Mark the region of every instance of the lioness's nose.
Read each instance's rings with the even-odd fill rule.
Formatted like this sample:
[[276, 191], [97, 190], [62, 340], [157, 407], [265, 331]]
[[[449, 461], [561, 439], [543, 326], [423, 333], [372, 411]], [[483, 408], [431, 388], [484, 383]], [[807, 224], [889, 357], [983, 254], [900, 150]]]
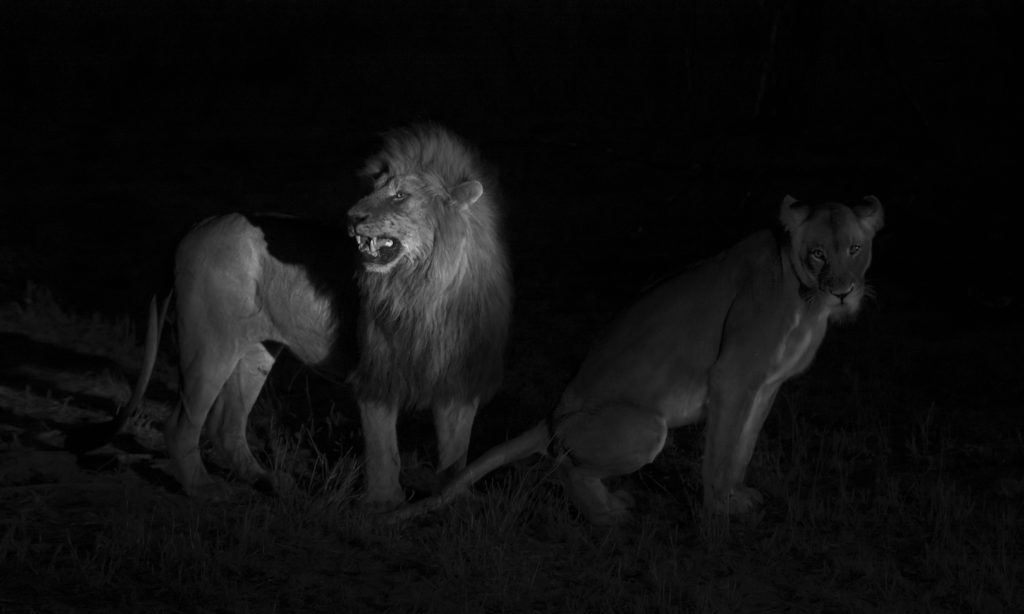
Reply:
[[855, 285], [851, 283], [845, 290], [840, 290], [832, 289], [830, 292], [842, 302], [845, 298], [853, 292]]

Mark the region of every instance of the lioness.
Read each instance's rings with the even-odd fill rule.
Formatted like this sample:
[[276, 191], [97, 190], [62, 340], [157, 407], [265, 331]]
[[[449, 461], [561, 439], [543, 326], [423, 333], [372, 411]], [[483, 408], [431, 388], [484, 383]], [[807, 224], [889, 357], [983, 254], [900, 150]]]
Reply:
[[828, 322], [853, 317], [866, 290], [864, 275], [871, 262], [872, 238], [884, 223], [881, 203], [872, 195], [851, 206], [832, 202], [811, 205], [787, 196], [780, 206], [781, 228], [756, 232], [718, 256], [654, 287], [617, 319], [587, 357], [550, 418], [515, 439], [493, 448], [476, 460], [439, 495], [394, 513], [394, 518], [408, 517], [443, 505], [488, 472], [508, 462], [554, 447], [565, 452], [565, 480], [571, 499], [592, 524], [611, 524], [626, 518], [633, 500], [626, 492], [609, 492], [602, 479], [628, 474], [653, 461], [665, 444], [668, 429], [708, 419], [702, 469], [705, 509], [728, 513], [745, 512], [761, 501], [761, 494], [743, 481], [759, 433], [781, 383], [807, 369], [825, 335]]

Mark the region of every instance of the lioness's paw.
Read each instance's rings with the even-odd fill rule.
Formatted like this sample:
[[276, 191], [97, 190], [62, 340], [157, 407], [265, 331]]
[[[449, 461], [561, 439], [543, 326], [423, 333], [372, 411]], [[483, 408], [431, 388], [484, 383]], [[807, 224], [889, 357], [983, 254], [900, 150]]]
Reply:
[[588, 511], [585, 515], [589, 523], [596, 526], [613, 526], [623, 524], [631, 520], [632, 516], [631, 512], [627, 509], [607, 509], [598, 511]]
[[635, 498], [628, 492], [624, 490], [617, 490], [609, 495], [609, 504], [611, 509], [618, 510], [627, 511], [635, 507]]
[[741, 486], [732, 490], [724, 497], [715, 500], [712, 507], [712, 511], [729, 515], [742, 514], [755, 510], [763, 501], [763, 497], [759, 491], [753, 488], [746, 486]]
[[189, 497], [206, 500], [217, 501], [223, 501], [231, 498], [233, 491], [232, 487], [228, 484], [222, 481], [212, 480], [190, 485], [184, 487], [184, 491]]
[[608, 493], [602, 507], [583, 511], [589, 523], [599, 526], [611, 526], [625, 523], [631, 520], [633, 516], [630, 510], [635, 506], [635, 498], [625, 490], [618, 490], [612, 493]]

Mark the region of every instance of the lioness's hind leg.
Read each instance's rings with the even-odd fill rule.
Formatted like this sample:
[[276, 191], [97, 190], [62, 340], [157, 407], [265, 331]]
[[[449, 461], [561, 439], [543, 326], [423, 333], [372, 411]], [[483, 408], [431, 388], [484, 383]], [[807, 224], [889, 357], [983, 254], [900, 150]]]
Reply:
[[629, 474], [652, 462], [664, 447], [668, 431], [665, 419], [655, 412], [630, 405], [610, 404], [596, 411], [580, 411], [567, 415], [558, 422], [557, 435], [568, 453], [573, 466], [567, 473], [567, 489], [575, 504], [591, 523], [601, 525], [614, 524], [628, 518], [634, 499], [625, 492], [610, 493], [603, 482], [604, 478]]
[[207, 429], [211, 439], [227, 460], [231, 469], [240, 479], [251, 482], [269, 477], [267, 472], [254, 457], [248, 444], [246, 435], [248, 418], [276, 358], [261, 343], [249, 349], [241, 358], [222, 389], [208, 422]]

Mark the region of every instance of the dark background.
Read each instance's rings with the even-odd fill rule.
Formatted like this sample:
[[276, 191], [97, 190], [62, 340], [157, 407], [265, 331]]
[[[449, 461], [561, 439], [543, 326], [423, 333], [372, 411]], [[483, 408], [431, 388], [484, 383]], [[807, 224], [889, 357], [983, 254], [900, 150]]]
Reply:
[[[1024, 3], [1019, 0], [438, 0], [430, 3], [389, 0], [0, 0], [0, 528], [0, 611], [104, 610], [198, 611], [362, 611], [641, 611], [645, 609], [729, 611], [1021, 611], [1019, 514], [1024, 500], [1024, 369], [1019, 236]], [[622, 482], [638, 498], [638, 521], [621, 532], [590, 532], [571, 515], [544, 461], [478, 485], [487, 496], [478, 514], [459, 509], [400, 531], [368, 529], [357, 514], [341, 513], [362, 441], [352, 403], [284, 357], [250, 423], [260, 459], [277, 460], [282, 441], [302, 441], [302, 450], [283, 450], [307, 496], [232, 500], [226, 507], [180, 497], [165, 471], [158, 430], [175, 400], [173, 369], [160, 361], [139, 426], [102, 453], [75, 457], [63, 449], [63, 432], [111, 415], [118, 383], [132, 381], [149, 297], [169, 289], [174, 244], [198, 220], [223, 211], [288, 211], [336, 224], [362, 194], [353, 174], [387, 129], [418, 120], [437, 120], [472, 141], [500, 173], [517, 295], [503, 388], [476, 418], [470, 457], [522, 431], [551, 410], [597, 334], [644, 287], [774, 221], [782, 197], [851, 199], [873, 192], [885, 205], [886, 225], [876, 239], [870, 279], [877, 293], [851, 325], [832, 326], [809, 372], [783, 385], [758, 445], [750, 482], [767, 496], [753, 526], [701, 522], [701, 425], [676, 430], [658, 460]], [[404, 479], [432, 462], [430, 416], [412, 414], [402, 423]], [[161, 358], [174, 360], [172, 334]]]
[[[352, 176], [383, 130], [414, 120], [438, 120], [476, 144], [500, 172], [518, 297], [510, 363], [541, 371], [552, 361], [551, 390], [563, 386], [595, 333], [645, 285], [772, 222], [786, 192], [801, 198], [879, 196], [886, 208], [887, 226], [877, 240], [872, 279], [879, 295], [862, 316], [893, 335], [909, 327], [943, 353], [942, 337], [959, 329], [961, 358], [981, 349], [1013, 375], [1020, 328], [1018, 233], [1010, 222], [1017, 210], [1021, 125], [1019, 3], [1008, 0], [948, 2], [777, 0], [650, 2], [511, 1], [367, 2], [56, 1], [4, 3], [0, 12], [1, 125], [0, 156], [0, 299], [19, 299], [29, 282], [51, 288], [60, 302], [79, 312], [143, 317], [149, 295], [168, 287], [173, 246], [190, 225], [213, 212], [275, 210], [338, 221], [361, 194]], [[961, 376], [963, 393], [992, 384], [951, 365], [943, 373]], [[551, 394], [530, 398], [520, 383], [521, 400], [551, 405]], [[1017, 404], [1016, 392], [1003, 392], [999, 405]]]

